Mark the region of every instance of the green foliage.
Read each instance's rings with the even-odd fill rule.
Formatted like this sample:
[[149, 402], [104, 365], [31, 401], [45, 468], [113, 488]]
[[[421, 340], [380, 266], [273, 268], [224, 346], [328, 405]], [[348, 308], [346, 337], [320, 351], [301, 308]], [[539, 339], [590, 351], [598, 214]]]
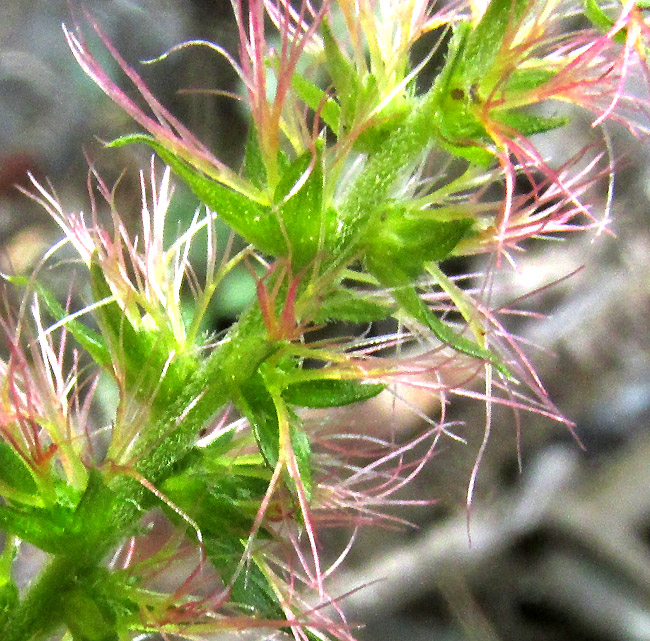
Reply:
[[[242, 568], [240, 564], [259, 504], [266, 490], [267, 484], [263, 478], [259, 478], [260, 464], [240, 465], [238, 461], [230, 457], [217, 457], [214, 448], [209, 448], [200, 454], [196, 463], [183, 474], [169, 478], [164, 485], [164, 492], [184, 513], [190, 515], [201, 531], [206, 555], [225, 583], [230, 584], [232, 600], [246, 614], [253, 612], [262, 617], [279, 619], [283, 617], [281, 608], [268, 581], [254, 560]], [[173, 511], [168, 510], [169, 517], [186, 528], [189, 537], [196, 537], [196, 532]], [[263, 531], [258, 536], [268, 539], [268, 534]]]
[[257, 188], [261, 190], [265, 189], [267, 182], [267, 175], [266, 170], [261, 152], [257, 133], [254, 127], [251, 127], [248, 133], [248, 137], [245, 149], [242, 171], [244, 177], [252, 183]]
[[[284, 170], [275, 189], [271, 206], [263, 205], [209, 178], [176, 156], [152, 138], [142, 135], [130, 135], [114, 141], [109, 146], [117, 147], [133, 143], [144, 143], [150, 146], [185, 182], [199, 199], [216, 212], [239, 234], [262, 251], [276, 257], [290, 256], [296, 269], [311, 261], [317, 252], [329, 249], [333, 243], [336, 226], [336, 211], [325, 207], [323, 201], [323, 177], [321, 155], [307, 152], [291, 163], [283, 162]], [[266, 180], [266, 175], [256, 138], [250, 133], [244, 164], [244, 173], [255, 186], [262, 188]]]
[[89, 592], [87, 585], [81, 585], [67, 592], [64, 599], [62, 600], [64, 609], [63, 618], [75, 641], [118, 641], [118, 634], [115, 629], [115, 618], [107, 603], [99, 601]]
[[13, 581], [8, 581], [0, 586], [0, 629], [2, 629], [12, 612], [19, 602], [19, 593], [17, 587]]
[[44, 302], [49, 313], [56, 322], [65, 321], [65, 327], [75, 338], [79, 344], [91, 357], [97, 364], [103, 367], [109, 367], [111, 359], [110, 353], [102, 336], [82, 323], [74, 319], [68, 319], [69, 315], [56, 299], [55, 295], [39, 282], [20, 276], [9, 276], [5, 278], [13, 284], [22, 287], [35, 287], [40, 299]]
[[394, 305], [386, 302], [375, 296], [369, 296], [365, 292], [342, 288], [333, 289], [329, 295], [322, 300], [314, 317], [315, 323], [321, 323], [332, 320], [337, 320], [355, 323], [366, 323], [387, 319], [394, 310]]
[[369, 271], [376, 276], [377, 265], [390, 265], [398, 271], [406, 275], [411, 281], [418, 278], [424, 271], [424, 263], [429, 262], [437, 262], [446, 258], [466, 235], [473, 225], [473, 221], [469, 219], [444, 222], [423, 218], [421, 212], [410, 212], [407, 207], [387, 207], [382, 213], [375, 232], [368, 240], [368, 246], [365, 256]]
[[323, 201], [323, 178], [321, 154], [309, 151], [296, 159], [283, 174], [274, 192], [274, 208], [286, 236], [287, 248], [283, 254], [290, 255], [293, 268], [298, 270], [313, 259], [319, 251], [329, 252], [332, 248], [336, 227], [335, 211], [325, 208]]
[[554, 71], [544, 67], [539, 68], [517, 69], [508, 76], [506, 87], [506, 93], [514, 95], [535, 89], [543, 85], [547, 82], [553, 79], [556, 75]]
[[5, 532], [31, 544], [46, 552], [53, 554], [67, 553], [69, 546], [68, 532], [73, 520], [73, 514], [71, 510], [57, 504], [46, 508], [33, 507], [24, 505], [20, 506], [0, 505], [0, 529]]
[[[231, 189], [210, 178], [180, 158], [151, 137], [136, 134], [120, 138], [110, 143], [109, 147], [119, 147], [134, 143], [144, 143], [151, 147], [158, 155], [188, 186], [199, 200], [216, 212], [238, 233], [248, 242], [254, 245], [264, 252], [274, 256], [285, 255], [287, 250], [286, 243], [279, 220], [270, 206], [260, 204], [245, 195]], [[249, 159], [248, 169], [253, 173], [256, 182], [260, 182], [262, 169], [252, 155]]]
[[[489, 167], [494, 161], [494, 143], [490, 138], [485, 124], [487, 120], [504, 124], [510, 128], [509, 136], [514, 137], [544, 133], [567, 124], [564, 118], [544, 118], [523, 112], [518, 106], [526, 103], [526, 95], [553, 79], [556, 71], [547, 65], [535, 64], [534, 59], [527, 68], [518, 68], [516, 51], [505, 51], [504, 43], [531, 7], [530, 0], [491, 0], [479, 24], [473, 27], [468, 23], [459, 23], [449, 44], [445, 66], [436, 79], [432, 93], [436, 136], [442, 148], [479, 166]], [[485, 101], [499, 97], [490, 108], [486, 110]], [[509, 107], [509, 100], [515, 107]]]
[[277, 464], [279, 455], [279, 428], [276, 408], [272, 397], [260, 373], [256, 372], [242, 385], [239, 391], [241, 396], [238, 400], [238, 404], [250, 422], [260, 451], [268, 465], [272, 468]]
[[[277, 465], [280, 458], [280, 428], [277, 401], [273, 398], [268, 386], [268, 379], [272, 379], [275, 385], [284, 378], [284, 373], [280, 370], [275, 370], [269, 373], [267, 369], [265, 376], [259, 371], [249, 378], [247, 382], [241, 386], [238, 401], [238, 405], [250, 422], [260, 451], [269, 467], [273, 468]], [[306, 493], [310, 495], [312, 474], [311, 465], [311, 448], [308, 438], [300, 426], [298, 420], [288, 412], [288, 408], [282, 408], [289, 413], [291, 422], [290, 429], [290, 443], [297, 462], [303, 487]]]
[[355, 381], [324, 379], [318, 379], [298, 382], [288, 385], [283, 394], [286, 401], [297, 406], [316, 408], [322, 408], [339, 407], [367, 400], [375, 396], [385, 389], [385, 384], [363, 384]]
[[459, 74], [465, 81], [469, 85], [489, 75], [506, 36], [512, 32], [528, 8], [531, 4], [531, 0], [491, 0], [478, 25], [468, 33], [461, 62], [459, 60]]
[[585, 0], [584, 4], [585, 8], [585, 15], [596, 27], [605, 32], [609, 30], [614, 25], [614, 21], [605, 13], [596, 0]]
[[336, 90], [336, 95], [340, 106], [337, 127], [338, 134], [353, 123], [355, 115], [360, 106], [359, 98], [362, 91], [360, 80], [352, 63], [344, 54], [335, 39], [327, 19], [323, 19], [321, 26], [321, 32], [323, 39], [326, 63], [325, 64], [328, 73]]
[[386, 286], [392, 288], [392, 295], [403, 311], [411, 318], [417, 321], [432, 331], [437, 338], [450, 347], [459, 352], [491, 363], [505, 376], [510, 376], [506, 366], [502, 364], [498, 356], [480, 346], [473, 341], [458, 333], [429, 309], [416, 290], [407, 274], [396, 269], [392, 269], [388, 264], [376, 264], [372, 268], [378, 279]]
[[337, 102], [332, 98], [327, 98], [313, 86], [309, 86], [302, 78], [297, 81], [298, 93], [312, 109], [316, 110], [323, 103], [323, 119], [340, 139], [348, 133], [354, 132], [354, 148], [365, 153], [376, 153], [392, 134], [400, 127], [410, 110], [409, 101], [392, 101], [379, 110], [383, 100], [377, 78], [373, 74], [357, 69], [338, 44], [326, 18], [321, 25], [325, 56], [325, 67], [334, 85]]
[[474, 98], [479, 87], [472, 77], [465, 77], [465, 60], [467, 45], [472, 31], [469, 23], [458, 23], [448, 46], [447, 58], [443, 69], [437, 77], [431, 92], [432, 97], [434, 133], [440, 146], [451, 153], [466, 159], [479, 166], [489, 166], [493, 161], [493, 154], [485, 148], [487, 137], [485, 129], [474, 113]]
[[521, 135], [526, 136], [548, 132], [563, 126], [568, 123], [568, 118], [559, 116], [553, 117], [543, 117], [512, 110], [501, 112], [495, 112], [493, 116], [496, 120], [511, 128]]
[[11, 490], [16, 490], [20, 493], [30, 496], [34, 496], [38, 488], [33, 476], [25, 462], [10, 445], [0, 439], [0, 483], [6, 486]]
[[112, 292], [96, 255], [92, 259], [90, 270], [91, 289], [96, 302], [105, 301], [97, 310], [96, 317], [111, 354], [113, 373], [118, 377], [123, 376], [127, 389], [132, 390], [137, 398], [148, 401], [152, 409], [167, 407], [173, 399], [182, 391], [189, 376], [195, 367], [192, 356], [181, 354], [170, 360], [170, 356], [177, 351], [176, 341], [170, 331], [164, 331], [164, 327], [153, 331], [141, 326], [135, 327], [117, 303], [113, 299]]
[[324, 122], [328, 125], [335, 135], [339, 136], [340, 130], [341, 108], [337, 102], [332, 98], [328, 96], [326, 92], [300, 74], [296, 73], [292, 76], [292, 86], [302, 101], [311, 109], [321, 117]]
[[299, 476], [299, 480], [291, 479], [288, 486], [291, 488], [300, 484], [304, 496], [307, 501], [311, 501], [313, 488], [312, 450], [309, 435], [302, 427], [298, 420], [294, 420], [290, 427], [290, 438], [291, 448], [295, 457], [298, 469]]
[[[210, 253], [206, 262], [215, 267], [205, 283], [184, 263], [188, 294], [204, 287], [211, 294], [221, 282], [220, 259], [227, 268], [258, 259], [267, 275], [258, 280], [258, 297], [224, 335], [202, 337], [201, 342], [185, 345], [166, 321], [164, 308], [155, 319], [146, 299], [119, 296], [130, 289], [132, 273], [120, 289], [120, 269], [129, 269], [111, 256], [94, 254], [88, 268], [98, 332], [70, 316], [50, 291], [32, 280], [6, 277], [28, 291], [36, 291], [48, 314], [75, 338], [77, 345], [115, 380], [118, 396], [112, 419], [119, 436], [109, 442], [104, 462], [93, 438], [78, 448], [80, 430], [64, 442], [83, 471], [73, 484], [69, 460], [56, 439], [43, 440], [52, 459], [29, 466], [9, 439], [0, 441], [0, 527], [8, 537], [28, 542], [54, 557], [42, 576], [21, 600], [10, 577], [11, 549], [0, 560], [0, 637], [5, 641], [35, 641], [65, 626], [73, 641], [123, 641], [133, 633], [169, 625], [171, 635], [184, 632], [173, 616], [197, 605], [186, 592], [161, 596], [139, 582], [138, 570], [156, 568], [157, 556], [142, 562], [137, 558], [126, 572], [104, 569], [106, 557], [127, 537], [139, 535], [142, 513], [158, 507], [175, 527], [184, 543], [200, 548], [227, 588], [226, 616], [267, 618], [282, 628], [294, 601], [286, 597], [284, 560], [278, 552], [306, 529], [313, 544], [311, 508], [317, 508], [319, 473], [330, 468], [314, 445], [303, 408], [332, 409], [374, 398], [386, 388], [358, 367], [357, 343], [340, 337], [310, 340], [308, 323], [369, 323], [404, 318], [448, 348], [492, 366], [505, 378], [511, 377], [505, 362], [489, 349], [480, 308], [437, 265], [497, 226], [501, 214], [485, 194], [498, 178], [497, 156], [503, 162], [504, 140], [547, 132], [565, 124], [566, 119], [533, 115], [524, 109], [559, 70], [559, 63], [535, 59], [535, 44], [517, 49], [516, 29], [534, 8], [532, 0], [492, 0], [476, 25], [456, 18], [442, 69], [429, 90], [417, 96], [413, 77], [409, 76], [408, 35], [392, 35], [395, 52], [404, 57], [390, 64], [381, 50], [382, 37], [370, 43], [371, 51], [339, 45], [326, 17], [320, 25], [321, 47], [313, 69], [288, 57], [291, 67], [282, 68], [284, 57], [262, 52], [260, 74], [272, 67], [279, 87], [290, 90], [284, 104], [280, 92], [260, 110], [282, 108], [268, 122], [279, 122], [278, 132], [250, 129], [240, 177], [211, 166], [211, 157], [177, 134], [181, 130], [153, 106], [160, 126], [149, 127], [158, 138], [140, 134], [122, 137], [107, 145], [114, 148], [141, 142], [155, 151], [202, 203], [216, 213], [250, 247], [231, 258]], [[422, 294], [426, 271], [443, 290], [450, 311], [468, 327], [461, 331], [428, 305]], [[205, 449], [196, 440], [232, 409], [247, 420], [250, 429], [229, 429]], [[427, 162], [432, 147], [473, 164], [467, 171], [457, 171], [455, 160], [429, 181]], [[586, 0], [586, 15], [602, 31], [614, 24], [596, 0]], [[47, 434], [48, 418], [35, 411], [24, 422]], [[140, 254], [142, 240], [118, 249], [131, 257]], [[390, 358], [383, 365], [387, 374], [402, 372]], [[83, 381], [70, 399], [84, 403]], [[327, 634], [300, 630], [311, 641]], [[167, 560], [182, 548], [160, 552]], [[107, 93], [128, 98], [111, 85]]]

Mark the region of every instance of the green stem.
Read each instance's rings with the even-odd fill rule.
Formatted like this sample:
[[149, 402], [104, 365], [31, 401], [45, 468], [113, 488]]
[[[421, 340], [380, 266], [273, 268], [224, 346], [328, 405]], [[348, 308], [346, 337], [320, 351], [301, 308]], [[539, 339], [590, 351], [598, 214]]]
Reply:
[[44, 569], [36, 583], [29, 590], [19, 605], [11, 612], [2, 635], [3, 641], [29, 641], [33, 639], [43, 637], [62, 625], [63, 608], [62, 604], [64, 595], [72, 586], [80, 568], [77, 561], [73, 557], [61, 556], [53, 559], [49, 565]]
[[[136, 526], [142, 514], [142, 507], [151, 502], [151, 493], [141, 482], [126, 474], [117, 474], [108, 485], [89, 486], [75, 513], [78, 531], [69, 533], [74, 553], [56, 556], [29, 589], [25, 596], [9, 615], [0, 637], [4, 641], [30, 641], [42, 637], [63, 625], [64, 600], [78, 584], [76, 579], [100, 567], [107, 554]], [[199, 368], [181, 394], [162, 415], [157, 417], [135, 453], [139, 460], [134, 470], [156, 487], [185, 460], [194, 445], [198, 431], [233, 395], [233, 391], [253, 374], [261, 362], [276, 349], [267, 339], [261, 314], [255, 306], [233, 327], [227, 339]]]

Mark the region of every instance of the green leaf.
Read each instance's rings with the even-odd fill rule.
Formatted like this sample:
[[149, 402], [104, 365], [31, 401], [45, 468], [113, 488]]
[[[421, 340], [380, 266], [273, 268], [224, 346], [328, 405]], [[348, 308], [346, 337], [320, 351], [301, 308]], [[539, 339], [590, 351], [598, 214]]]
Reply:
[[515, 130], [521, 135], [525, 137], [554, 130], [567, 124], [569, 119], [565, 117], [543, 117], [525, 113], [520, 111], [494, 111], [492, 116], [495, 120], [500, 122]]
[[472, 95], [477, 89], [473, 77], [466, 76], [464, 69], [467, 45], [472, 32], [471, 25], [465, 21], [457, 24], [450, 42], [444, 67], [436, 79], [430, 95], [430, 102], [432, 130], [438, 145], [453, 155], [463, 158], [476, 165], [484, 167], [490, 166], [494, 160], [494, 154], [486, 148], [489, 138], [483, 126], [474, 115]]
[[[225, 583], [232, 583], [231, 598], [246, 614], [254, 614], [262, 618], [282, 619], [284, 615], [266, 578], [254, 560], [235, 578], [234, 577], [246, 548], [246, 543], [253, 526], [257, 511], [267, 489], [267, 482], [258, 478], [240, 476], [236, 474], [236, 469], [220, 467], [220, 474], [204, 473], [201, 468], [211, 468], [210, 461], [203, 461], [181, 475], [167, 479], [161, 489], [169, 499], [195, 521], [203, 536], [204, 548], [208, 558]], [[166, 509], [169, 518], [185, 527], [189, 537], [197, 536], [192, 528], [171, 510]], [[258, 537], [264, 538], [269, 535], [263, 529], [258, 532]]]
[[402, 127], [393, 132], [377, 152], [369, 156], [366, 164], [347, 192], [345, 200], [338, 210], [340, 229], [337, 236], [337, 248], [340, 253], [358, 251], [365, 246], [368, 238], [377, 234], [381, 213], [391, 199], [393, 188], [399, 180], [408, 177], [421, 157], [424, 150], [429, 148], [433, 135], [432, 130], [431, 115], [428, 109], [416, 109], [410, 114]]
[[40, 283], [24, 277], [9, 277], [6, 279], [17, 285], [24, 286], [35, 286], [39, 296], [45, 304], [53, 319], [58, 322], [64, 320], [66, 329], [74, 336], [77, 341], [88, 353], [97, 364], [107, 368], [110, 364], [110, 355], [102, 336], [79, 321], [67, 319], [69, 314], [60, 304], [52, 293]]
[[[137, 134], [123, 137], [109, 143], [109, 147], [118, 147], [133, 143], [144, 143], [151, 147], [160, 157], [188, 186], [201, 201], [216, 212], [239, 234], [248, 242], [253, 244], [261, 251], [274, 256], [286, 255], [286, 243], [276, 214], [268, 207], [264, 206], [208, 177], [187, 163], [149, 136]], [[255, 166], [253, 172], [259, 171], [259, 167]]]
[[309, 439], [305, 431], [296, 424], [292, 424], [290, 435], [291, 446], [298, 466], [300, 478], [300, 482], [304, 491], [307, 502], [311, 501], [313, 480], [311, 458], [311, 447]]
[[61, 599], [63, 607], [63, 618], [75, 641], [118, 641], [119, 637], [116, 627], [116, 618], [111, 609], [100, 603], [85, 585], [80, 586], [66, 592]]
[[292, 86], [300, 98], [306, 105], [316, 113], [319, 113], [323, 121], [331, 128], [335, 135], [339, 135], [341, 109], [338, 103], [332, 98], [328, 96], [326, 92], [300, 74], [296, 73], [292, 76]]
[[393, 305], [380, 300], [376, 297], [371, 297], [360, 291], [341, 288], [333, 291], [320, 304], [314, 319], [316, 323], [321, 323], [334, 320], [356, 323], [368, 323], [385, 319], [390, 316], [393, 310]]
[[67, 536], [67, 526], [70, 522], [71, 512], [67, 513], [67, 519], [63, 518], [64, 514], [62, 510], [57, 510], [37, 508], [24, 508], [20, 509], [5, 505], [0, 505], [0, 529], [6, 533], [12, 535], [37, 547], [45, 552], [54, 554], [64, 552], [66, 548]]
[[[614, 26], [615, 21], [610, 18], [600, 6], [597, 0], [585, 0], [585, 15], [592, 23], [595, 26], [603, 32], [608, 32]], [[627, 38], [627, 29], [625, 28], [619, 31], [613, 36], [613, 40], [620, 44], [624, 44]], [[636, 6], [640, 9], [647, 9], [649, 5], [648, 0], [643, 0], [636, 3]]]
[[436, 78], [432, 89], [432, 93], [438, 96], [443, 95], [448, 95], [451, 90], [451, 85], [452, 81], [456, 80], [460, 74], [468, 38], [472, 30], [470, 22], [460, 22], [455, 25], [452, 36], [449, 42], [444, 66]]
[[323, 38], [326, 66], [333, 83], [340, 106], [340, 127], [344, 128], [352, 124], [358, 106], [361, 89], [361, 84], [354, 65], [345, 57], [332, 32], [326, 17], [321, 23], [321, 34]]
[[405, 273], [384, 264], [375, 266], [373, 273], [384, 286], [392, 288], [392, 294], [396, 301], [409, 316], [430, 329], [437, 338], [450, 347], [459, 352], [485, 361], [492, 364], [499, 371], [507, 377], [511, 376], [505, 365], [501, 361], [497, 355], [488, 350], [483, 348], [473, 341], [456, 332], [453, 328], [440, 319], [426, 304], [421, 298]]
[[[247, 614], [252, 613], [262, 619], [269, 619], [282, 620], [285, 616], [272, 588], [253, 557], [253, 561], [245, 567], [231, 584], [231, 599], [236, 604]], [[220, 533], [216, 535], [209, 535], [204, 537], [204, 544], [207, 557], [226, 583], [231, 583], [238, 564], [244, 552], [245, 546], [243, 542], [230, 536]]]
[[314, 408], [321, 408], [338, 407], [364, 401], [374, 397], [386, 388], [384, 384], [377, 384], [361, 383], [356, 381], [342, 380], [321, 379], [297, 382], [289, 385], [284, 391], [283, 396], [287, 402], [298, 406]]
[[[102, 333], [106, 340], [112, 355], [112, 362], [124, 369], [128, 389], [142, 393], [149, 394], [155, 389], [161, 371], [154, 362], [156, 358], [155, 341], [143, 329], [135, 329], [118, 304], [113, 300], [96, 308], [95, 314]], [[112, 298], [112, 293], [95, 253], [91, 258], [90, 273], [91, 291], [96, 302]]]
[[[241, 396], [238, 403], [240, 409], [245, 414], [252, 426], [254, 435], [261, 453], [270, 468], [274, 468], [278, 463], [280, 450], [278, 412], [273, 398], [266, 385], [264, 377], [257, 371], [241, 388]], [[309, 442], [306, 436], [299, 426], [296, 417], [291, 415], [290, 438], [293, 451], [297, 461], [302, 484], [309, 500], [311, 482], [311, 452]], [[293, 482], [287, 478], [288, 485], [293, 491]]]
[[[204, 536], [228, 536], [238, 541], [246, 539], [252, 529], [257, 510], [269, 483], [264, 479], [248, 476], [242, 476], [229, 469], [221, 467], [217, 473], [205, 472], [200, 465], [164, 481], [163, 490], [166, 496], [176, 505], [195, 520]], [[189, 536], [196, 536], [191, 525], [170, 509], [166, 509], [170, 518], [187, 529]], [[230, 560], [237, 562], [239, 558]]]
[[115, 493], [104, 481], [102, 474], [96, 468], [90, 468], [87, 485], [76, 506], [74, 511], [72, 524], [68, 528], [69, 533], [68, 550], [71, 553], [76, 545], [80, 551], [100, 545], [112, 525], [110, 521], [115, 501]]
[[605, 32], [610, 30], [615, 23], [603, 10], [598, 3], [597, 0], [585, 0], [585, 15], [592, 23], [596, 27]]
[[[110, 353], [124, 370], [127, 389], [139, 399], [146, 398], [150, 405], [164, 411], [180, 394], [188, 377], [196, 366], [193, 358], [180, 356], [170, 360], [169, 356], [176, 350], [177, 345], [173, 336], [169, 333], [159, 330], [151, 331], [142, 327], [135, 328], [115, 301], [110, 301], [96, 308], [97, 321], [110, 349]], [[112, 294], [96, 255], [92, 256], [90, 268], [91, 290], [96, 301], [108, 299]]]
[[458, 86], [454, 86], [441, 100], [441, 106], [437, 114], [437, 125], [438, 143], [452, 154], [465, 158], [476, 165], [487, 166], [494, 160], [494, 154], [485, 148], [490, 141], [488, 134], [484, 127], [475, 116], [474, 108], [468, 95], [470, 91], [462, 89]]
[[[317, 152], [315, 158], [309, 150], [297, 158], [283, 174], [275, 191], [274, 199], [290, 250], [293, 268], [299, 269], [315, 257], [318, 252], [331, 248], [336, 227], [336, 211], [323, 209], [323, 176], [321, 162], [321, 154]], [[297, 192], [292, 193], [298, 184]]]
[[[107, 339], [110, 345], [110, 351], [113, 355], [121, 348], [130, 359], [136, 358], [142, 365], [145, 355], [141, 339], [136, 331], [117, 303], [113, 300], [103, 304], [97, 308], [96, 314], [102, 333]], [[91, 289], [95, 303], [112, 298], [113, 295], [96, 254], [91, 257], [90, 274]]]
[[517, 24], [530, 4], [530, 0], [491, 0], [479, 23], [468, 36], [465, 51], [463, 57], [462, 74], [468, 86], [475, 80], [484, 77], [489, 71], [494, 62], [501, 47], [509, 27]]
[[450, 221], [439, 221], [422, 218], [419, 212], [410, 213], [406, 207], [393, 207], [385, 210], [380, 219], [377, 230], [369, 242], [366, 254], [366, 261], [372, 274], [376, 265], [390, 266], [407, 275], [410, 280], [418, 278], [424, 271], [424, 265], [428, 262], [437, 262], [447, 257], [472, 227], [473, 223], [472, 219], [462, 219]]
[[547, 82], [555, 77], [556, 71], [548, 69], [538, 69], [528, 69], [516, 70], [509, 76], [506, 87], [506, 94], [512, 94], [526, 92], [537, 88], [543, 85]]
[[438, 141], [439, 146], [446, 151], [460, 158], [462, 158], [479, 167], [488, 168], [494, 163], [495, 158], [495, 154], [487, 148], [487, 139], [482, 136], [480, 137], [485, 143], [485, 147], [478, 143], [475, 144], [468, 140], [465, 144], [459, 143], [455, 144], [443, 139]]
[[9, 444], [4, 441], [0, 440], [0, 481], [4, 483], [8, 486], [28, 495], [34, 495], [38, 489], [37, 485], [25, 462]]
[[13, 581], [9, 581], [0, 586], [0, 628], [1, 630], [19, 602], [19, 593], [17, 587]]
[[274, 468], [278, 461], [279, 455], [279, 428], [276, 407], [260, 373], [256, 371], [240, 388], [241, 398], [236, 400], [239, 408], [246, 416], [251, 424], [259, 449], [270, 468]]
[[251, 126], [248, 133], [248, 138], [245, 150], [244, 160], [242, 169], [244, 177], [259, 189], [263, 189], [266, 185], [267, 179], [267, 174], [260, 148], [257, 132], [255, 127]]

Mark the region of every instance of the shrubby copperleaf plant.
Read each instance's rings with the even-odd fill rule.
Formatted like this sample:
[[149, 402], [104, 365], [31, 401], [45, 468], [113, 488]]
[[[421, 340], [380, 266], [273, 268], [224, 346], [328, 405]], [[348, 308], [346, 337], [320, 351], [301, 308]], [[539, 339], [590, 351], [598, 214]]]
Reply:
[[[158, 158], [142, 174], [142, 228], [134, 236], [121, 221], [113, 191], [94, 168], [90, 172], [91, 214], [69, 213], [53, 191], [34, 181], [30, 195], [50, 213], [78, 254], [93, 299], [80, 310], [61, 303], [38, 279], [4, 275], [6, 285], [25, 290], [22, 306], [14, 314], [7, 303], [1, 319], [7, 346], [0, 368], [0, 524], [6, 536], [0, 562], [0, 639], [14, 641], [50, 638], [105, 641], [162, 637], [192, 639], [256, 629], [260, 638], [353, 639], [354, 630], [325, 584], [350, 547], [329, 567], [320, 559], [320, 529], [398, 519], [382, 510], [431, 457], [441, 437], [455, 438], [443, 409], [455, 394], [485, 401], [487, 433], [494, 402], [562, 420], [520, 347], [489, 304], [494, 271], [509, 267], [525, 239], [606, 226], [587, 200], [595, 183], [611, 180], [611, 160], [595, 147], [561, 160], [546, 157], [535, 144], [544, 134], [567, 125], [575, 111], [559, 109], [563, 102], [591, 111], [595, 127], [610, 119], [643, 136], [648, 104], [640, 96], [648, 76], [645, 20], [642, 3], [559, 0], [498, 0], [440, 5], [424, 0], [232, 1], [241, 44], [237, 56], [210, 42], [191, 41], [226, 56], [238, 74], [252, 121], [241, 169], [229, 167], [162, 106], [89, 15], [81, 22], [96, 35], [143, 99], [108, 77], [76, 25], [64, 33], [80, 66], [142, 129], [107, 145], [147, 144]], [[401, 443], [390, 425], [383, 434], [339, 433], [310, 418], [310, 410], [341, 407], [394, 391], [397, 384], [425, 389], [440, 400], [441, 415]], [[256, 282], [256, 299], [224, 335], [206, 335], [204, 318], [221, 281], [240, 263], [248, 267]], [[172, 173], [202, 202], [188, 228], [172, 239], [164, 236], [172, 194]], [[11, 570], [23, 541], [49, 555], [44, 569], [19, 593]], [[483, 281], [450, 277], [445, 271], [445, 259], [476, 254], [491, 255]], [[94, 391], [110, 378], [117, 397], [109, 427], [91, 430]], [[337, 327], [359, 327], [392, 318], [398, 321], [391, 336], [337, 335]], [[196, 238], [207, 247], [204, 277], [189, 264]], [[216, 236], [217, 217], [243, 239], [243, 245]], [[185, 567], [173, 588], [159, 588], [161, 576]], [[431, 52], [417, 63], [411, 49], [425, 37]], [[312, 329], [331, 326], [330, 338], [312, 338]], [[162, 543], [150, 543], [153, 528], [163, 528]], [[104, 225], [100, 208], [111, 212]]]

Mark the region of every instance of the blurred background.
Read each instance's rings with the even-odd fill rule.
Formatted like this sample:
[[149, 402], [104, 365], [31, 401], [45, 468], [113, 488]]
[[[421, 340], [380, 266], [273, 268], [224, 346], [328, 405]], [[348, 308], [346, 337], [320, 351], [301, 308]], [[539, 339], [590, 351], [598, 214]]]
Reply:
[[[366, 623], [358, 631], [359, 641], [582, 641], [650, 641], [650, 146], [613, 126], [608, 130], [619, 164], [611, 235], [581, 236], [530, 248], [498, 285], [504, 301], [544, 288], [524, 304], [544, 317], [513, 317], [511, 328], [530, 343], [528, 352], [556, 404], [574, 423], [583, 448], [564, 426], [533, 415], [522, 415], [522, 468], [518, 467], [516, 424], [510, 411], [498, 412], [477, 482], [477, 491], [470, 513], [464, 504], [471, 472], [483, 437], [484, 410], [479, 403], [456, 401], [449, 420], [462, 421], [466, 445], [449, 440], [404, 497], [436, 499], [432, 507], [400, 510], [415, 526], [398, 530], [372, 529], [361, 533], [345, 568], [334, 577], [329, 592], [339, 595], [366, 584], [342, 602], [350, 621]], [[137, 168], [147, 166], [149, 155], [145, 149], [103, 150], [101, 143], [137, 129], [79, 70], [65, 43], [60, 23], [72, 23], [66, 0], [11, 0], [0, 8], [0, 259], [3, 271], [28, 272], [60, 234], [45, 213], [13, 187], [17, 183], [27, 187], [26, 172], [50, 181], [70, 210], [88, 209], [87, 167], [90, 160], [110, 184], [126, 169], [120, 192], [120, 215], [135, 222], [140, 214]], [[154, 65], [136, 66], [156, 95], [225, 161], [237, 166], [247, 122], [237, 103], [200, 90], [237, 90], [235, 74], [213, 52], [193, 47]], [[207, 38], [236, 51], [236, 36], [228, 0], [100, 0], [85, 2], [125, 58], [134, 65], [188, 38]], [[214, 329], [226, 328], [253, 293], [246, 273], [235, 274], [221, 293], [214, 310]], [[377, 401], [358, 415], [346, 413], [341, 421], [365, 421], [371, 429], [386, 430], [397, 420], [405, 430], [417, 429], [413, 419], [394, 418], [391, 405]], [[566, 152], [567, 140], [577, 147], [595, 140], [588, 116], [548, 139], [548, 154]], [[182, 227], [193, 215], [196, 202], [179, 186], [174, 219]], [[338, 549], [344, 536], [326, 533], [322, 542]], [[52, 285], [65, 297], [69, 283], [53, 277]], [[605, 207], [606, 193], [596, 194], [595, 212]], [[543, 287], [575, 272], [573, 276], [549, 288]], [[463, 269], [480, 267], [468, 262]]]

